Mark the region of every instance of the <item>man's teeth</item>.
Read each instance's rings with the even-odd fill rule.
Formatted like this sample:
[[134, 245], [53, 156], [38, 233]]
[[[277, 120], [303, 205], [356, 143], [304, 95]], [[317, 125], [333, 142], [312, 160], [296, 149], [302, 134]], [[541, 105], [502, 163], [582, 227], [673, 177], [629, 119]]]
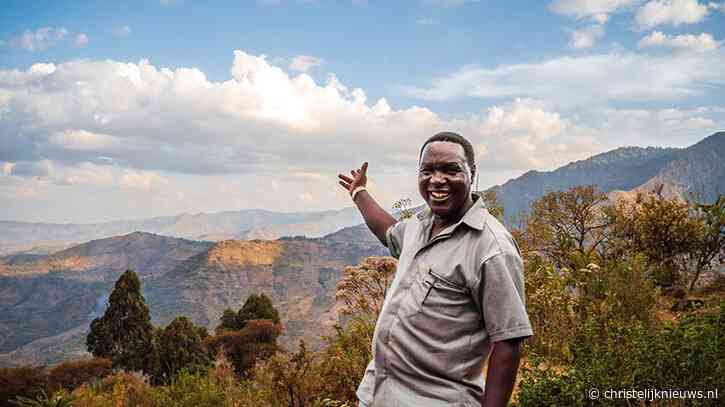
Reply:
[[439, 199], [444, 198], [448, 196], [448, 193], [446, 192], [431, 192], [431, 194], [434, 198], [438, 198]]

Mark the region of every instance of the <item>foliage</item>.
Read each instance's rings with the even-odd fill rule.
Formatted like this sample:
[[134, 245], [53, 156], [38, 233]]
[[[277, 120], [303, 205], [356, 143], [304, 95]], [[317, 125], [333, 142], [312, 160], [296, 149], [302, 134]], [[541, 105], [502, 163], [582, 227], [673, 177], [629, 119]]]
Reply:
[[480, 195], [484, 202], [489, 213], [495, 217], [501, 222], [504, 223], [504, 209], [502, 205], [498, 199], [495, 190], [489, 189], [480, 193]]
[[0, 368], [0, 407], [8, 407], [14, 405], [9, 402], [19, 396], [30, 398], [34, 398], [40, 395], [47, 385], [47, 377], [45, 373], [44, 367], [38, 367], [26, 366], [28, 367], [6, 368]]
[[248, 321], [253, 320], [260, 320], [264, 319], [273, 321], [276, 324], [280, 322], [279, 312], [274, 306], [270, 298], [263, 293], [261, 294], [253, 294], [249, 296], [239, 311], [235, 313], [232, 309], [225, 309], [220, 321], [220, 325], [216, 329], [218, 334], [224, 330], [234, 331], [243, 329]]
[[412, 200], [408, 198], [403, 198], [394, 202], [392, 206], [393, 210], [400, 210], [400, 220], [411, 218], [414, 214], [414, 210], [410, 207], [412, 204]]
[[339, 311], [342, 315], [366, 315], [375, 320], [380, 312], [387, 292], [388, 287], [393, 280], [397, 263], [395, 259], [388, 257], [367, 257], [359, 265], [346, 267], [343, 272], [343, 276], [337, 285], [336, 299], [343, 304]]
[[336, 326], [334, 335], [325, 337], [326, 347], [320, 352], [316, 369], [317, 375], [320, 379], [320, 389], [319, 393], [341, 403], [357, 404], [357, 397], [355, 392], [368, 364], [372, 357], [371, 347], [375, 323], [367, 318], [355, 318], [348, 322], [346, 327]]
[[12, 402], [17, 406], [26, 407], [72, 407], [73, 397], [63, 392], [59, 392], [49, 397], [43, 390], [40, 395], [33, 399], [26, 397], [18, 396], [17, 400]]
[[203, 340], [206, 336], [206, 328], [194, 326], [186, 317], [180, 316], [173, 320], [167, 327], [156, 330], [154, 338], [154, 347], [157, 353], [156, 366], [151, 377], [154, 384], [169, 383], [176, 374], [183, 370], [191, 372], [203, 371], [210, 365], [211, 360]]
[[117, 281], [109, 299], [108, 307], [103, 316], [92, 321], [86, 343], [88, 351], [95, 356], [111, 358], [114, 369], [118, 367], [133, 371], [151, 372], [153, 363], [152, 340], [153, 328], [150, 321], [149, 310], [141, 293], [140, 281], [136, 273], [128, 269]]
[[86, 383], [72, 392], [74, 399], [73, 405], [80, 407], [106, 407], [110, 406], [121, 407], [148, 407], [153, 405], [154, 390], [142, 380], [133, 374], [126, 372], [119, 372], [102, 380], [99, 384], [90, 385]]
[[549, 193], [532, 203], [531, 215], [524, 219], [525, 229], [523, 234], [524, 246], [536, 251], [540, 255], [546, 258], [559, 268], [564, 267], [574, 270], [584, 267], [591, 262], [599, 263], [600, 246], [604, 243], [607, 224], [607, 219], [598, 207], [606, 201], [606, 195], [597, 190], [596, 186], [578, 186], [562, 192], [557, 191]]
[[296, 353], [280, 352], [255, 366], [254, 377], [256, 382], [261, 386], [271, 390], [270, 404], [276, 406], [302, 407], [310, 405], [315, 399], [320, 383], [319, 377], [314, 372], [315, 355], [307, 349], [304, 341], [300, 341], [299, 348]]
[[[611, 333], [604, 340], [595, 324], [586, 324], [585, 333], [598, 339], [578, 346], [579, 356], [570, 367], [557, 369], [547, 365], [539, 358], [533, 358], [530, 366], [523, 369], [516, 403], [519, 407], [549, 405], [583, 406], [588, 405], [620, 405], [624, 400], [608, 400], [603, 397], [596, 401], [588, 399], [587, 389], [596, 388], [602, 392], [607, 389], [657, 389], [712, 390], [725, 388], [725, 349], [722, 345], [725, 334], [725, 301], [715, 314], [688, 314], [682, 321], [670, 323], [652, 334], [640, 324], [610, 326]], [[681, 400], [683, 405], [719, 405], [719, 400], [695, 400]]]
[[94, 358], [89, 360], [70, 361], [62, 363], [52, 368], [48, 373], [48, 388], [52, 391], [63, 389], [71, 391], [86, 382], [102, 379], [112, 373], [112, 364], [110, 359], [104, 358]]
[[249, 320], [244, 328], [238, 331], [226, 331], [205, 340], [206, 345], [212, 354], [224, 353], [234, 367], [237, 374], [243, 376], [252, 368], [258, 359], [266, 359], [278, 351], [277, 339], [282, 332], [282, 326], [270, 320]]

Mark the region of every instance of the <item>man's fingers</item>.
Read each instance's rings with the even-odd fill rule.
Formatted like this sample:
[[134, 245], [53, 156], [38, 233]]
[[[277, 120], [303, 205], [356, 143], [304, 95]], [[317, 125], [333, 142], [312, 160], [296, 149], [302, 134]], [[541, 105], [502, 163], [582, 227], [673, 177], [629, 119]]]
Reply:
[[363, 175], [366, 175], [366, 171], [368, 166], [368, 162], [367, 161], [363, 163], [360, 170]]
[[346, 183], [342, 181], [339, 181], [339, 184], [344, 188], [349, 191], [349, 184]]
[[353, 181], [353, 179], [342, 174], [338, 174], [338, 177], [342, 180], [343, 180], [348, 183], [352, 183]]

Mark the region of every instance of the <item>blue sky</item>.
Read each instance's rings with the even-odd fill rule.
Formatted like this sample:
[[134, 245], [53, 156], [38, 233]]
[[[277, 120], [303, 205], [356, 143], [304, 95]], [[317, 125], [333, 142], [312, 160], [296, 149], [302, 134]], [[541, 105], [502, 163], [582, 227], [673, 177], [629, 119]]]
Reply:
[[494, 185], [531, 169], [546, 170], [623, 145], [686, 146], [725, 127], [725, 50], [725, 3], [699, 0], [651, 0], [467, 1], [463, 0], [357, 1], [240, 1], [3, 1], [0, 11], [0, 198], [5, 209], [2, 219], [87, 222], [180, 213], [261, 207], [286, 211], [331, 209], [350, 205], [348, 198], [333, 184], [336, 173], [370, 160], [371, 183], [385, 206], [401, 196], [415, 198], [415, 147], [434, 131], [455, 130], [469, 137], [477, 147], [482, 186]]

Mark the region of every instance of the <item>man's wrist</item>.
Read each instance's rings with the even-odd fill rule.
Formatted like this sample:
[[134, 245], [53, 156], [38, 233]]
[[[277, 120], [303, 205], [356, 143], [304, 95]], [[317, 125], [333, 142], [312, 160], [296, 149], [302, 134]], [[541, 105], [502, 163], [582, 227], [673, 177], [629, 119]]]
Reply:
[[354, 202], [356, 195], [362, 191], [367, 191], [367, 190], [365, 186], [357, 186], [351, 193], [351, 197]]

